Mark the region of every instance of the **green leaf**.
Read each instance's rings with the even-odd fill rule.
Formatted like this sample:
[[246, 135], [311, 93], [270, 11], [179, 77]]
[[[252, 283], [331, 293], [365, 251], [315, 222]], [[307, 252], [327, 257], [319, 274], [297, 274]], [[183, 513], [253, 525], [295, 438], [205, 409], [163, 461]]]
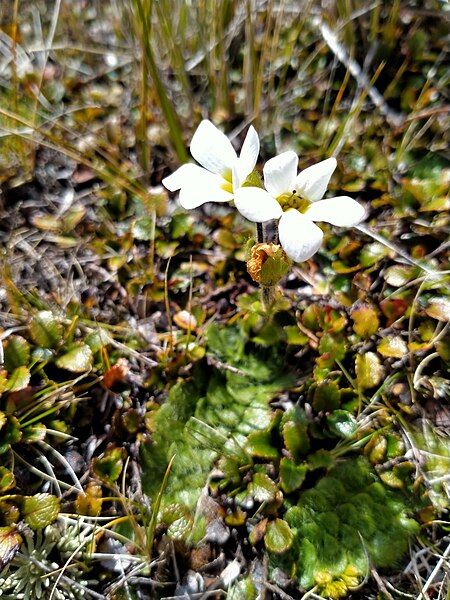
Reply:
[[310, 443], [307, 430], [307, 426], [304, 424], [296, 423], [293, 421], [288, 421], [283, 425], [282, 432], [284, 443], [286, 447], [295, 459], [300, 457], [307, 453], [310, 447]]
[[23, 337], [16, 335], [11, 335], [8, 339], [5, 345], [4, 356], [4, 367], [10, 372], [19, 367], [27, 365], [30, 357], [30, 347], [27, 341]]
[[133, 238], [139, 240], [144, 241], [148, 241], [152, 240], [154, 236], [155, 222], [153, 218], [149, 217], [142, 217], [134, 222], [132, 230]]
[[258, 332], [258, 334], [251, 340], [255, 343], [264, 346], [269, 347], [274, 345], [280, 340], [282, 336], [282, 332], [279, 326], [277, 326], [274, 322], [268, 321]]
[[[239, 369], [238, 373], [225, 369], [218, 370], [212, 367], [205, 370], [202, 365], [194, 366], [192, 381], [178, 383], [170, 390], [169, 395], [161, 407], [151, 411], [146, 417], [152, 440], [141, 445], [141, 460], [143, 467], [143, 488], [148, 496], [154, 497], [158, 494], [169, 461], [175, 455], [162, 500], [162, 510], [174, 504], [183, 506], [191, 518], [196, 514], [197, 503], [215, 463], [224, 476], [211, 482], [212, 487], [222, 489], [229, 485], [236, 489], [242, 487], [242, 476], [251, 468], [252, 460], [246, 445], [247, 437], [258, 431], [266, 432], [260, 437], [251, 438], [255, 452], [268, 453], [274, 457], [277, 449], [268, 447], [271, 430], [276, 440], [282, 411], [274, 414], [269, 405], [272, 398], [283, 386], [291, 384], [291, 377], [281, 376], [283, 365], [282, 355], [277, 347], [263, 348], [245, 347], [248, 338], [240, 326], [224, 327], [213, 326], [208, 329], [208, 354]], [[279, 498], [281, 494], [270, 479], [266, 496]], [[241, 493], [251, 493], [245, 487]]]
[[324, 468], [329, 468], [333, 465], [334, 461], [332, 454], [328, 451], [324, 449], [321, 449], [308, 456], [307, 464], [309, 469], [314, 470]]
[[382, 339], [379, 343], [377, 347], [377, 352], [384, 357], [389, 358], [401, 358], [407, 354], [408, 350], [406, 343], [400, 336], [390, 336]]
[[285, 457], [281, 458], [279, 470], [281, 487], [285, 493], [290, 493], [300, 488], [304, 481], [306, 476], [307, 470], [306, 464], [297, 465], [291, 460]]
[[393, 471], [384, 471], [380, 473], [380, 478], [384, 484], [391, 488], [396, 489], [403, 489], [405, 486], [405, 482]]
[[46, 435], [46, 426], [40, 422], [36, 424], [30, 425], [22, 430], [23, 434], [22, 441], [30, 443], [32, 442], [41, 441], [45, 439]]
[[234, 364], [242, 358], [246, 339], [244, 334], [240, 328], [234, 327], [221, 328], [214, 324], [209, 326], [206, 332], [207, 343], [209, 351], [216, 355], [220, 359], [226, 361], [233, 361], [232, 364]]
[[261, 284], [269, 286], [276, 285], [287, 273], [292, 263], [285, 254], [284, 250], [280, 247], [273, 256], [268, 256], [261, 268], [260, 279]]
[[384, 245], [375, 241], [374, 243], [368, 244], [365, 245], [360, 254], [360, 264], [364, 267], [368, 267], [373, 265], [385, 257], [388, 256], [391, 251]]
[[16, 484], [14, 474], [8, 469], [6, 467], [0, 466], [0, 493], [3, 493], [15, 487]]
[[252, 481], [249, 487], [249, 490], [257, 502], [270, 502], [274, 500], [277, 494], [278, 489], [275, 483], [264, 473], [255, 473], [253, 477]]
[[364, 453], [368, 458], [372, 465], [382, 463], [385, 459], [388, 444], [387, 440], [385, 436], [378, 433], [374, 433], [371, 437], [369, 441], [364, 448]]
[[308, 337], [303, 333], [299, 329], [298, 325], [290, 325], [283, 327], [287, 339], [287, 343], [291, 345], [298, 345], [302, 346], [308, 344]]
[[450, 298], [446, 297], [432, 297], [429, 301], [425, 311], [427, 315], [442, 322], [446, 322], [450, 321]]
[[115, 447], [107, 449], [102, 457], [94, 458], [92, 462], [92, 468], [96, 475], [108, 483], [114, 483], [119, 477], [122, 471], [124, 454], [125, 452], [123, 448], [113, 448]]
[[12, 560], [19, 549], [22, 542], [22, 538], [16, 526], [8, 526], [4, 527], [0, 527], [0, 569], [3, 570], [6, 565]]
[[358, 386], [363, 390], [375, 387], [375, 386], [379, 385], [383, 378], [384, 371], [379, 358], [374, 352], [367, 352], [364, 354], [359, 354], [356, 356], [355, 363], [356, 374]]
[[74, 373], [82, 373], [92, 369], [93, 355], [90, 347], [86, 344], [81, 343], [73, 346], [70, 350], [56, 360], [56, 364], [58, 367]]
[[317, 364], [321, 367], [332, 367], [336, 360], [342, 361], [345, 356], [346, 352], [346, 346], [344, 338], [340, 335], [334, 335], [330, 333], [324, 333], [319, 342], [319, 351], [322, 355], [317, 359]]
[[38, 363], [47, 363], [53, 358], [53, 354], [52, 350], [39, 347], [35, 347], [32, 352], [31, 357], [33, 364]]
[[343, 410], [335, 410], [334, 412], [327, 416], [327, 421], [330, 431], [339, 437], [344, 438], [349, 438], [353, 437], [357, 430], [358, 425], [356, 419], [350, 412]]
[[341, 400], [341, 393], [338, 386], [335, 382], [330, 382], [328, 383], [322, 383], [318, 385], [314, 391], [313, 399], [312, 403], [315, 410], [318, 411], [324, 411], [329, 412], [338, 408]]
[[292, 554], [301, 586], [308, 590], [315, 587], [320, 596], [338, 598], [334, 594], [340, 589], [340, 598], [363, 579], [371, 564], [376, 568], [389, 567], [399, 561], [408, 550], [411, 535], [419, 531], [418, 523], [408, 517], [409, 508], [402, 494], [386, 488], [380, 481], [365, 458], [361, 457], [340, 462], [312, 488], [301, 493], [298, 504], [288, 509], [284, 517], [293, 534]]
[[373, 307], [367, 304], [358, 304], [351, 310], [351, 316], [354, 322], [353, 328], [356, 334], [365, 339], [369, 338], [379, 329], [379, 320], [377, 312]]
[[99, 328], [94, 331], [88, 334], [85, 339], [85, 343], [89, 346], [93, 354], [97, 353], [103, 347], [107, 346], [111, 343], [111, 339], [108, 333], [103, 329]]
[[265, 546], [270, 553], [281, 554], [287, 551], [292, 546], [293, 540], [293, 534], [287, 522], [278, 518], [268, 524], [264, 538]]
[[27, 366], [22, 366], [15, 369], [11, 374], [9, 378], [7, 383], [6, 390], [12, 392], [16, 392], [21, 390], [27, 387], [30, 381], [31, 374]]
[[[22, 436], [22, 433], [20, 429], [20, 423], [17, 418], [11, 415], [8, 415], [4, 424], [0, 428], [0, 454], [8, 451], [11, 445], [21, 440]], [[4, 414], [0, 413], [0, 417]], [[3, 421], [3, 417], [0, 420]]]
[[221, 228], [214, 233], [214, 241], [218, 244], [224, 248], [230, 249], [234, 249], [239, 247], [239, 243], [235, 236], [229, 229]]
[[29, 325], [30, 335], [33, 341], [39, 346], [46, 348], [53, 348], [61, 342], [63, 333], [62, 325], [61, 325], [50, 311], [41, 311], [33, 317]]
[[255, 587], [250, 577], [248, 577], [233, 584], [228, 591], [227, 596], [226, 595], [227, 600], [256, 600], [257, 596], [257, 592]]
[[33, 496], [24, 497], [22, 508], [22, 515], [26, 523], [34, 530], [42, 529], [56, 520], [59, 514], [60, 508], [60, 501], [56, 496], [45, 493], [41, 493]]
[[278, 450], [273, 446], [272, 437], [269, 431], [264, 430], [260, 431], [251, 432], [247, 439], [246, 449], [251, 455], [259, 458], [263, 458], [267, 460], [275, 460], [279, 455]]
[[416, 276], [418, 271], [417, 267], [413, 266], [393, 265], [384, 271], [383, 275], [386, 282], [390, 285], [394, 287], [400, 287], [406, 284]]

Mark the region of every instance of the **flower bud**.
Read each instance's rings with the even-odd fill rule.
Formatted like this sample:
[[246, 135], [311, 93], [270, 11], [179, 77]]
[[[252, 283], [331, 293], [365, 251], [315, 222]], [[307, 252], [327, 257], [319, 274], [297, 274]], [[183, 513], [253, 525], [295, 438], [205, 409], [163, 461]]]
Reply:
[[272, 286], [279, 282], [289, 269], [291, 262], [280, 245], [272, 243], [257, 243], [252, 247], [250, 259], [247, 262], [247, 270], [253, 280], [258, 283], [264, 286]]

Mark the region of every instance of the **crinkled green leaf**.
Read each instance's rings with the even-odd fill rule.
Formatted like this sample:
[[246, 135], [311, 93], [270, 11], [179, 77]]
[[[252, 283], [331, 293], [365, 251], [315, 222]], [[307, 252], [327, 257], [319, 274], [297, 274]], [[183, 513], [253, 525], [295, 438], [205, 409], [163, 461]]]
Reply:
[[30, 347], [27, 341], [23, 337], [16, 335], [12, 335], [8, 339], [4, 349], [4, 366], [10, 373], [15, 369], [22, 366], [27, 366], [30, 358]]
[[278, 518], [268, 523], [264, 539], [266, 548], [270, 553], [281, 554], [287, 551], [292, 546], [293, 540], [293, 534], [287, 522]]
[[274, 460], [278, 457], [279, 453], [277, 449], [273, 444], [270, 432], [264, 430], [262, 431], [257, 431], [250, 433], [247, 440], [246, 449], [252, 456], [269, 460]]
[[24, 498], [22, 505], [22, 515], [26, 523], [34, 530], [42, 529], [56, 520], [59, 514], [60, 508], [60, 501], [56, 496], [45, 493], [41, 493], [33, 496], [28, 496]]
[[316, 411], [324, 411], [328, 412], [336, 409], [340, 406], [341, 394], [338, 385], [334, 382], [325, 383], [325, 382], [318, 385], [314, 391], [312, 404]]
[[15, 478], [14, 473], [5, 467], [0, 466], [0, 493], [3, 493], [15, 487]]
[[379, 321], [378, 314], [374, 307], [366, 303], [362, 303], [357, 305], [352, 309], [351, 314], [354, 323], [353, 328], [356, 334], [363, 338], [369, 338], [379, 329]]
[[358, 425], [354, 416], [349, 412], [345, 410], [336, 410], [327, 416], [327, 423], [330, 431], [339, 437], [344, 438], [349, 438], [353, 437], [357, 430]]
[[93, 355], [90, 347], [86, 344], [76, 344], [65, 353], [56, 360], [56, 364], [58, 367], [74, 373], [82, 373], [92, 369]]
[[295, 535], [290, 556], [294, 557], [300, 583], [306, 590], [316, 586], [320, 594], [331, 594], [331, 583], [336, 589], [341, 586], [344, 593], [363, 579], [371, 564], [376, 568], [388, 567], [397, 562], [407, 552], [411, 535], [419, 530], [418, 523], [409, 517], [409, 509], [405, 501], [405, 497], [383, 485], [363, 457], [341, 461], [312, 488], [302, 493], [298, 504], [287, 511], [285, 519]]
[[252, 481], [249, 487], [250, 492], [253, 496], [257, 502], [270, 502], [274, 500], [278, 491], [276, 484], [264, 473], [255, 473], [253, 477]]
[[279, 469], [281, 486], [284, 492], [290, 493], [301, 487], [305, 479], [307, 471], [307, 467], [305, 463], [299, 465], [284, 456], [281, 460]]
[[425, 310], [428, 316], [429, 316], [440, 321], [446, 322], [450, 321], [450, 297], [432, 297], [428, 302], [428, 304]]
[[53, 348], [61, 342], [63, 333], [62, 325], [61, 324], [50, 311], [41, 311], [33, 317], [29, 325], [30, 335], [33, 341], [38, 345], [45, 348]]
[[227, 600], [256, 600], [257, 596], [257, 592], [255, 587], [250, 577], [247, 577], [233, 584], [228, 591], [227, 596]]
[[379, 343], [377, 347], [377, 352], [384, 357], [389, 358], [402, 358], [408, 352], [408, 348], [405, 341], [399, 336], [389, 336], [382, 339]]
[[20, 427], [20, 423], [17, 418], [11, 415], [6, 416], [6, 421], [0, 429], [0, 454], [4, 453], [9, 449], [11, 445], [21, 440], [22, 434]]
[[124, 448], [116, 448], [112, 447], [107, 449], [102, 457], [93, 458], [92, 466], [93, 470], [98, 477], [107, 482], [110, 483], [117, 481], [122, 471], [123, 466], [124, 452]]
[[134, 222], [132, 230], [133, 237], [138, 240], [145, 241], [149, 241], [153, 239], [154, 235], [155, 223], [153, 218], [149, 217], [142, 217]]
[[21, 390], [27, 387], [30, 381], [31, 374], [27, 366], [22, 366], [16, 368], [11, 374], [9, 378], [7, 383], [6, 390], [12, 392], [16, 392]]
[[355, 367], [358, 386], [363, 390], [372, 388], [379, 385], [383, 378], [384, 371], [379, 358], [375, 352], [367, 352], [363, 354], [357, 354], [355, 361]]

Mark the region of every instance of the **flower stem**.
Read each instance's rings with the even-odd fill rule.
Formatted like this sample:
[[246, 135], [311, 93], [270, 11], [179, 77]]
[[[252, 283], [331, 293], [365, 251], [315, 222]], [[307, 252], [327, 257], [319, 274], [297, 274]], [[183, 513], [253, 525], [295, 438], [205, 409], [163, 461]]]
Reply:
[[265, 232], [262, 223], [256, 223], [257, 237], [257, 243], [264, 243], [265, 241]]
[[275, 294], [274, 295], [275, 287], [276, 286], [269, 286], [261, 285], [261, 299], [264, 310], [267, 314], [274, 300]]
[[[267, 314], [273, 302], [274, 298], [274, 286], [260, 285], [262, 307]], [[257, 243], [265, 243], [267, 240], [267, 233], [265, 224], [261, 223], [256, 223], [257, 235]]]

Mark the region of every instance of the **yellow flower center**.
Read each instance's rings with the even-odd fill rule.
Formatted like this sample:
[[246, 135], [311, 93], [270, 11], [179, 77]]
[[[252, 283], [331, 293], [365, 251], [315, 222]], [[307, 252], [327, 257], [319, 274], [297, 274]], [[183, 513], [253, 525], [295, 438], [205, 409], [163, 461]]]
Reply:
[[296, 209], [303, 214], [311, 204], [311, 202], [305, 198], [301, 197], [299, 193], [295, 190], [292, 192], [286, 192], [282, 194], [276, 198], [282, 208], [284, 212], [292, 208]]
[[223, 174], [222, 172], [222, 177], [224, 181], [221, 185], [220, 187], [224, 190], [230, 193], [233, 193], [232, 174], [232, 173], [231, 169], [227, 169]]

